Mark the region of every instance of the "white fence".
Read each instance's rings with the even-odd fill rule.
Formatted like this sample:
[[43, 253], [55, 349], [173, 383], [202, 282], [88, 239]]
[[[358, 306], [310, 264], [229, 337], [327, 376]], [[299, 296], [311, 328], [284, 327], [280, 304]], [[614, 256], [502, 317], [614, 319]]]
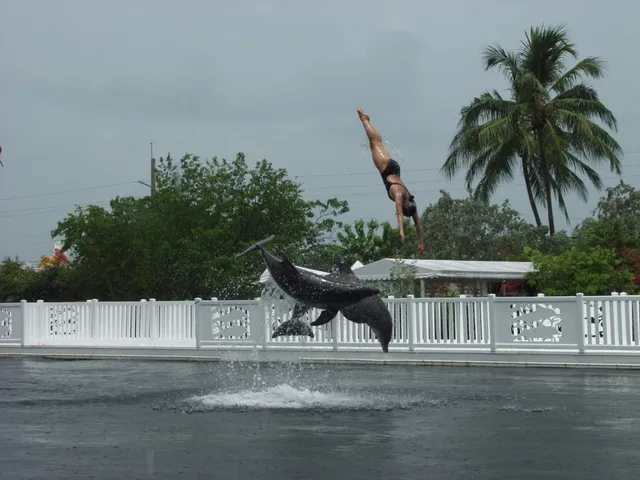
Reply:
[[[222, 350], [263, 349], [358, 351], [382, 351], [368, 325], [351, 323], [339, 314], [331, 323], [313, 329], [315, 337], [270, 337], [278, 325], [291, 317], [291, 311], [283, 311], [281, 304], [261, 300], [227, 301], [203, 301], [163, 302], [152, 300], [136, 302], [99, 302], [95, 300], [77, 303], [28, 303], [0, 304], [0, 346], [46, 347], [147, 347]], [[609, 296], [529, 297], [412, 298], [383, 298], [394, 321], [394, 332], [389, 348], [390, 352], [462, 351], [528, 353], [640, 353], [640, 296], [613, 293]], [[321, 312], [313, 309], [303, 319], [312, 322]]]

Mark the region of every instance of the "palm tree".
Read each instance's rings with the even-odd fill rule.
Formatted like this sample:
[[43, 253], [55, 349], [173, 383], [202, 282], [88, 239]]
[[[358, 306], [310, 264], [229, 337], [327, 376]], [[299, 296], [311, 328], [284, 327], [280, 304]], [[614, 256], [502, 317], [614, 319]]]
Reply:
[[592, 119], [598, 119], [611, 129], [617, 129], [616, 119], [600, 100], [596, 91], [580, 81], [585, 77], [598, 78], [604, 76], [604, 66], [600, 59], [588, 56], [566, 71], [564, 61], [567, 56], [578, 58], [573, 44], [568, 41], [564, 26], [531, 28], [518, 52], [508, 52], [499, 46], [486, 47], [483, 53], [485, 70], [496, 67], [501, 70], [509, 81], [510, 99], [503, 99], [498, 92], [486, 92], [462, 110], [457, 132], [450, 145], [450, 152], [441, 170], [450, 179], [460, 167], [467, 166], [466, 182], [469, 189], [476, 177], [481, 177], [474, 194], [489, 199], [501, 182], [512, 179], [516, 165], [521, 168], [537, 226], [541, 224], [536, 202], [542, 200], [547, 209], [550, 235], [555, 234], [552, 201], [553, 193], [568, 221], [564, 194], [575, 191], [586, 202], [587, 188], [576, 171], [586, 175], [597, 190], [604, 188], [600, 177], [587, 163], [597, 164], [608, 161], [612, 171], [621, 174], [621, 163], [618, 156], [622, 151], [617, 142]]

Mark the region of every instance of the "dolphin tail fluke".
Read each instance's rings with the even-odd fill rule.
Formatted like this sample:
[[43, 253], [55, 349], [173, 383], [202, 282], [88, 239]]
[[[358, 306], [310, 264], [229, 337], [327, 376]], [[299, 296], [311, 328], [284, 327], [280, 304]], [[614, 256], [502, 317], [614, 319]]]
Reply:
[[251, 252], [258, 249], [275, 238], [275, 235], [271, 235], [271, 236], [256, 243], [244, 251], [236, 255], [236, 258], [243, 255]]
[[310, 326], [305, 322], [299, 319], [294, 318], [283, 323], [276, 329], [272, 335], [272, 338], [275, 338], [279, 336], [286, 336], [290, 335], [297, 336], [308, 336], [314, 339], [314, 334]]

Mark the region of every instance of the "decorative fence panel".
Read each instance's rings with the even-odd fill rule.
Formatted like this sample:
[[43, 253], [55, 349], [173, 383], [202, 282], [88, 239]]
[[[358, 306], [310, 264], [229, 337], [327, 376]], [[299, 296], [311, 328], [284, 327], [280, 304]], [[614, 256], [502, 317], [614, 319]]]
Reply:
[[613, 295], [611, 296], [583, 296], [582, 315], [585, 331], [585, 348], [592, 350], [637, 350], [640, 346], [640, 296]]
[[496, 349], [538, 350], [542, 349], [551, 350], [581, 350], [583, 323], [581, 319], [581, 297], [534, 297], [532, 298], [493, 298], [491, 306], [493, 318], [494, 345]]
[[23, 344], [24, 338], [24, 315], [26, 302], [14, 303], [0, 304], [0, 347], [5, 346], [19, 346]]
[[36, 303], [26, 303], [26, 325], [25, 346], [88, 346], [111, 347], [193, 347], [196, 343], [195, 320], [195, 303], [190, 301], [180, 302], [157, 302], [152, 299], [138, 302], [99, 302], [93, 299], [83, 303], [61, 302], [47, 303], [40, 301]]
[[[279, 300], [200, 300], [177, 302], [162, 302], [151, 299], [137, 302], [99, 302], [95, 300], [74, 303], [54, 302], [0, 304], [0, 346], [113, 347], [156, 347], [206, 349], [360, 350], [381, 351], [380, 346], [374, 334], [366, 324], [355, 324], [339, 314], [327, 324], [311, 328], [315, 336], [285, 336], [272, 338], [273, 332], [293, 315], [293, 303]], [[640, 353], [640, 297], [614, 293], [610, 296], [583, 296], [579, 294], [573, 297], [506, 297], [414, 298], [383, 298], [395, 324], [389, 352], [468, 351], [543, 353], [547, 352]], [[311, 308], [300, 319], [310, 324], [321, 314], [322, 310]]]

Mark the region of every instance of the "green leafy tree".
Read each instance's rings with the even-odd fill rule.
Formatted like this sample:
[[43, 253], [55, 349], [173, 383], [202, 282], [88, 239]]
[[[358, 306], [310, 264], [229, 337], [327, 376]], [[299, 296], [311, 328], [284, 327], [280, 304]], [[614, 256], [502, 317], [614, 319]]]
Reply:
[[17, 259], [5, 258], [0, 265], [0, 303], [12, 303], [24, 300], [32, 302], [39, 300], [50, 301], [72, 301], [76, 299], [78, 292], [83, 286], [82, 282], [76, 281], [74, 269], [57, 266], [53, 266], [39, 270], [29, 267]]
[[342, 215], [349, 212], [348, 202], [332, 198], [325, 202], [317, 200], [309, 202], [309, 206], [314, 210], [314, 217], [311, 221], [305, 242], [305, 247], [300, 253], [295, 255], [295, 261], [301, 265], [309, 268], [328, 271], [333, 267], [335, 257], [341, 254], [342, 250], [340, 246], [336, 244], [337, 238], [334, 232], [338, 229], [343, 227], [344, 223], [336, 218]]
[[622, 181], [617, 186], [606, 188], [606, 193], [599, 199], [596, 209], [592, 212], [593, 216], [586, 219], [574, 229], [574, 236], [577, 246], [582, 249], [586, 249], [596, 246], [612, 248], [619, 252], [626, 249], [640, 249], [640, 191]]
[[385, 258], [413, 258], [417, 236], [414, 229], [405, 227], [406, 236], [404, 245], [400, 240], [399, 229], [386, 222], [382, 222], [372, 219], [367, 221], [360, 219], [355, 221], [352, 225], [348, 224], [342, 226], [343, 230], [337, 233], [337, 238], [340, 254], [346, 257], [352, 263], [357, 260], [365, 264]]
[[415, 284], [417, 269], [414, 265], [396, 261], [390, 272], [390, 282], [388, 294], [397, 297], [404, 297], [415, 294]]
[[521, 218], [518, 212], [511, 208], [508, 200], [500, 205], [481, 200], [470, 195], [462, 199], [455, 199], [447, 192], [441, 190], [441, 198], [434, 204], [430, 204], [423, 213], [421, 221], [424, 230], [425, 258], [460, 260], [501, 260], [520, 256], [525, 246], [530, 245], [538, 247], [544, 237], [546, 227], [537, 228]]
[[64, 238], [64, 247], [71, 255], [77, 275], [85, 281], [88, 294], [96, 298], [117, 300], [142, 298], [183, 299], [196, 297], [249, 298], [260, 292], [255, 283], [265, 266], [258, 254], [234, 258], [237, 253], [259, 240], [276, 233], [276, 239], [268, 246], [275, 251], [284, 250], [293, 261], [318, 245], [324, 235], [335, 226], [333, 218], [348, 209], [346, 203], [335, 200], [307, 202], [303, 199], [300, 185], [288, 178], [285, 170], [275, 168], [264, 159], [250, 169], [242, 153], [233, 161], [215, 158], [203, 162], [198, 156], [186, 155], [176, 164], [170, 156], [158, 162], [157, 189], [153, 196], [139, 199], [118, 197], [110, 203], [110, 211], [96, 206], [79, 208], [60, 223], [53, 234]]
[[528, 283], [538, 291], [550, 296], [557, 296], [574, 295], [579, 292], [588, 295], [608, 295], [614, 291], [636, 292], [633, 282], [634, 277], [624, 262], [613, 249], [598, 246], [588, 250], [580, 250], [574, 247], [559, 255], [544, 254], [530, 248], [525, 249], [525, 255], [533, 264], [533, 272], [527, 274]]
[[593, 217], [585, 219], [579, 226], [574, 229], [574, 237], [577, 247], [584, 250], [598, 246], [614, 249], [619, 256], [635, 275], [635, 283], [640, 285], [640, 191], [622, 181], [617, 186], [607, 188], [606, 193], [599, 200], [597, 207], [593, 213]]
[[467, 167], [466, 186], [470, 187], [476, 178], [481, 178], [474, 193], [482, 199], [489, 199], [501, 182], [513, 180], [514, 171], [521, 169], [533, 213], [538, 226], [542, 225], [536, 203], [541, 200], [547, 209], [550, 236], [555, 234], [552, 198], [554, 194], [568, 222], [569, 217], [564, 198], [565, 193], [575, 192], [586, 202], [588, 191], [579, 174], [584, 174], [598, 190], [603, 187], [600, 176], [589, 164], [608, 162], [611, 170], [619, 174], [621, 170], [621, 147], [596, 121], [600, 121], [614, 131], [617, 127], [615, 116], [600, 100], [596, 90], [586, 84], [584, 79], [604, 77], [604, 65], [601, 59], [593, 57], [584, 58], [568, 69], [565, 65], [566, 58], [578, 59], [578, 53], [563, 26], [531, 28], [518, 52], [508, 52], [499, 45], [485, 48], [483, 53], [485, 69], [498, 68], [505, 74], [509, 83], [509, 99], [504, 98], [496, 91], [484, 93], [462, 110], [457, 132], [451, 143], [449, 155], [441, 170], [450, 178], [462, 167]]
[[22, 300], [29, 300], [26, 296], [27, 292], [32, 281], [31, 279], [35, 273], [34, 269], [29, 268], [22, 262], [17, 259], [6, 257], [0, 265], [0, 303], [11, 303], [18, 302]]

